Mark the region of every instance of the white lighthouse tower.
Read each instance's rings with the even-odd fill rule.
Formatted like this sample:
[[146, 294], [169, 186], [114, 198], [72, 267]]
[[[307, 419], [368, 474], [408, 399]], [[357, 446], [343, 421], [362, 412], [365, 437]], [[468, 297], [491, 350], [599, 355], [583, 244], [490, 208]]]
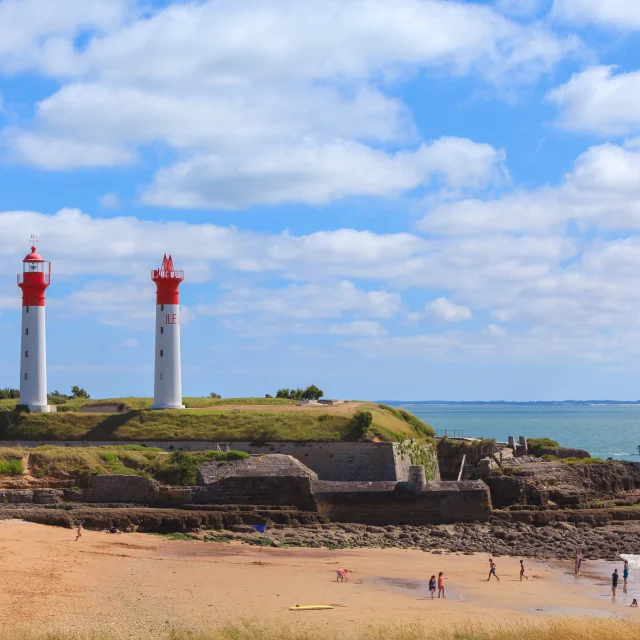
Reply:
[[152, 271], [151, 279], [157, 287], [155, 355], [154, 396], [153, 409], [178, 409], [185, 408], [182, 402], [180, 336], [179, 284], [184, 280], [184, 271], [175, 271], [171, 255], [167, 258], [165, 253], [160, 269]]
[[31, 252], [23, 259], [23, 271], [18, 276], [18, 285], [22, 291], [22, 324], [21, 347], [20, 388], [20, 403], [29, 407], [31, 412], [50, 412], [52, 408], [48, 405], [47, 396], [45, 315], [45, 291], [50, 283], [50, 262], [44, 260], [36, 251], [36, 247], [32, 245]]

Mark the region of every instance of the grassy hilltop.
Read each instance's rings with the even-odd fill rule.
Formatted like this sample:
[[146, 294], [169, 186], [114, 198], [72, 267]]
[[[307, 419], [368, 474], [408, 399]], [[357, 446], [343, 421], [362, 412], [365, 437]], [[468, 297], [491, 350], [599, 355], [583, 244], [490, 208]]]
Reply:
[[[371, 412], [372, 422], [364, 438], [385, 441], [397, 441], [415, 438], [420, 440], [434, 435], [432, 428], [408, 412], [369, 402], [349, 402], [341, 405], [297, 406], [295, 401], [281, 399], [249, 398], [223, 399], [201, 398], [184, 398], [185, 410], [163, 411], [150, 411], [151, 399], [137, 398], [104, 399], [103, 400], [73, 399], [57, 407], [58, 413], [49, 414], [20, 412], [16, 410], [17, 400], [0, 401], [0, 440], [205, 440], [261, 442], [270, 441], [333, 441], [362, 439], [353, 418], [359, 412]], [[125, 413], [91, 413], [79, 411], [84, 404], [109, 404], [124, 405]]]

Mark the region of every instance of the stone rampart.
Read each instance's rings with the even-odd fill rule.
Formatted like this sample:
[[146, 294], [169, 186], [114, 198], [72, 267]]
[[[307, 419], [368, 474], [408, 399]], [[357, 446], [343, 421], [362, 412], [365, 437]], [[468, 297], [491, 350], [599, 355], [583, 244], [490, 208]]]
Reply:
[[291, 455], [317, 474], [321, 480], [342, 481], [407, 481], [409, 466], [416, 463], [416, 457], [423, 457], [429, 467], [427, 480], [440, 480], [436, 454], [429, 445], [419, 446], [408, 441], [400, 443], [340, 442], [273, 442], [261, 445], [244, 442], [174, 441], [135, 440], [127, 441], [86, 441], [3, 441], [3, 446], [14, 447], [34, 447], [42, 445], [93, 447], [132, 444], [159, 448], [169, 451], [183, 450], [190, 451], [215, 450], [218, 446], [223, 450], [228, 448], [255, 454], [280, 454]]
[[491, 509], [491, 502], [488, 487], [481, 481], [449, 482], [427, 482], [424, 491], [413, 491], [407, 483], [374, 482], [370, 483], [348, 483], [319, 481], [313, 485], [314, 496], [318, 504], [318, 513], [332, 522], [349, 522], [376, 525], [399, 525], [403, 524], [418, 525], [478, 521], [488, 521]]

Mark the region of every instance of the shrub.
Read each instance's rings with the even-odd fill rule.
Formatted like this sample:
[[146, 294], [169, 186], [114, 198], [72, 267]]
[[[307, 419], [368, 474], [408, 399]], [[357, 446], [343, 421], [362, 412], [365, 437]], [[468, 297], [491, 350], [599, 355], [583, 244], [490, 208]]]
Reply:
[[0, 474], [7, 474], [18, 475], [23, 473], [22, 460], [15, 458], [9, 459], [0, 459]]
[[527, 438], [527, 444], [530, 451], [535, 455], [539, 457], [544, 449], [550, 449], [557, 448], [560, 446], [558, 442], [554, 440], [547, 438]]
[[352, 418], [350, 422], [351, 428], [351, 432], [354, 438], [359, 440], [365, 437], [372, 423], [373, 419], [372, 413], [368, 411], [357, 411]]
[[19, 399], [19, 389], [11, 388], [2, 388], [0, 391], [0, 400], [9, 399]]
[[197, 484], [197, 477], [198, 467], [202, 462], [213, 461], [225, 462], [247, 458], [248, 454], [238, 451], [222, 452], [214, 451], [194, 452], [176, 451], [170, 455], [167, 459], [162, 462], [152, 475], [157, 479], [164, 483], [173, 485], [192, 486]]

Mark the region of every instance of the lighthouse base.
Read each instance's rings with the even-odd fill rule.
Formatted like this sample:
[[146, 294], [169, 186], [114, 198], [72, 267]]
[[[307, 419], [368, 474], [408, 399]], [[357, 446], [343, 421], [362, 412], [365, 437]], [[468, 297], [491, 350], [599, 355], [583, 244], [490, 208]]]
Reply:
[[41, 405], [27, 404], [28, 409], [32, 413], [40, 413], [40, 412], [44, 413], [57, 412], [57, 407], [54, 405]]
[[185, 405], [181, 404], [170, 404], [158, 403], [154, 403], [150, 408], [153, 410], [162, 410], [181, 409], [185, 409]]

